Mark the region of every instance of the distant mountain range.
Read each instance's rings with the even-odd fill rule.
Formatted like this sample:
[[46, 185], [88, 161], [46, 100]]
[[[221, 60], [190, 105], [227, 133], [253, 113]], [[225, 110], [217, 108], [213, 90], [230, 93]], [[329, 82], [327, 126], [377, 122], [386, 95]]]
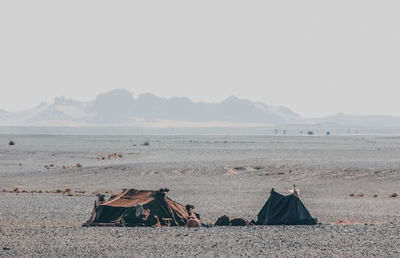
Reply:
[[189, 98], [175, 97], [168, 99], [158, 97], [150, 93], [141, 94], [135, 99], [130, 91], [119, 89], [98, 95], [94, 101], [85, 102], [77, 101], [63, 97], [56, 97], [53, 103], [42, 103], [34, 108], [18, 112], [8, 112], [0, 109], [0, 126], [128, 126], [151, 127], [212, 127], [229, 126], [234, 127], [282, 125], [291, 124], [335, 123], [341, 125], [363, 126], [370, 127], [400, 127], [400, 117], [384, 116], [351, 116], [343, 114], [339, 114], [323, 118], [313, 119], [304, 119], [286, 107], [274, 106], [239, 98], [232, 96], [219, 103], [192, 102]]
[[396, 128], [400, 128], [400, 117], [394, 116], [376, 115], [364, 116], [348, 115], [341, 113], [339, 113], [334, 115], [316, 119], [312, 119], [310, 120], [316, 123], [335, 123], [341, 125], [355, 126], [368, 127], [377, 127]]

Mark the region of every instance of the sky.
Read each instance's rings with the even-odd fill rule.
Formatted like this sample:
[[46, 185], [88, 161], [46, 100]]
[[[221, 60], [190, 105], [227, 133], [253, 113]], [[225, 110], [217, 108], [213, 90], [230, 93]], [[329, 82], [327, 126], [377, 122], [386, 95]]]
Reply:
[[366, 115], [371, 114], [400, 115], [400, 17], [399, 13], [400, 1], [319, 1], [216, 1], [172, 1], [73, 1], [22, 1], [6, 0], [0, 2], [0, 109], [13, 111], [31, 108], [43, 101], [52, 102], [57, 95], [84, 101], [92, 100], [100, 93], [119, 88], [124, 88], [132, 92], [135, 97], [141, 93], [150, 92], [161, 97], [185, 96], [195, 101], [219, 102], [231, 95], [275, 105], [285, 106], [304, 117], [319, 117], [342, 112], [349, 114]]

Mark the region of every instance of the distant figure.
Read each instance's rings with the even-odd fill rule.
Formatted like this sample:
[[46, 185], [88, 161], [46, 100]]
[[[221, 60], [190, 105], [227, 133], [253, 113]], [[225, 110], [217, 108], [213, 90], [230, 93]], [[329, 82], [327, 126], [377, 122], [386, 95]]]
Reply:
[[15, 144], [15, 142], [14, 141], [10, 141], [9, 144], [10, 146], [14, 146]]
[[313, 135], [313, 131], [308, 131], [307, 134], [309, 135]]
[[283, 130], [283, 134], [286, 135], [286, 130]]
[[274, 131], [276, 136], [278, 133], [278, 129], [275, 129]]
[[330, 135], [330, 132], [328, 131], [327, 130], [326, 135]]

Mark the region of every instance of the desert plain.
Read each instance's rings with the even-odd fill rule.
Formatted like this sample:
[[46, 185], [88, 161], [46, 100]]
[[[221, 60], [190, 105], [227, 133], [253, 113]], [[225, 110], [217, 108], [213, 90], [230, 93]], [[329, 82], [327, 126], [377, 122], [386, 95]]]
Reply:
[[[400, 257], [400, 197], [389, 197], [394, 193], [400, 193], [400, 137], [392, 135], [335, 135], [291, 136], [220, 134], [148, 134], [144, 133], [120, 134], [47, 134], [1, 133], [0, 138], [0, 257], [61, 257], [66, 256], [95, 257], [241, 257]], [[81, 227], [89, 218], [96, 196], [92, 193], [118, 193], [124, 188], [156, 190], [163, 187], [169, 188], [168, 197], [183, 204], [192, 204], [205, 223], [211, 225], [223, 214], [253, 220], [268, 198], [271, 188], [288, 195], [293, 183], [301, 190], [301, 199], [313, 217], [319, 218], [316, 226], [267, 226], [187, 228], [181, 227], [141, 228]], [[14, 146], [8, 146], [10, 140], [16, 141]]]

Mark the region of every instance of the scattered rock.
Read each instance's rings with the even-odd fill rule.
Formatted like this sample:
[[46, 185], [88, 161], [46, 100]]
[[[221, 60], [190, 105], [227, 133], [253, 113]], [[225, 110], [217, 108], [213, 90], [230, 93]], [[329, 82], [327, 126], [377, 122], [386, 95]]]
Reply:
[[234, 169], [231, 168], [229, 169], [228, 170], [225, 174], [226, 175], [234, 175], [238, 174], [238, 171]]
[[[123, 153], [111, 153], [113, 154], [108, 154], [108, 160], [111, 160], [113, 158], [121, 158], [123, 157]], [[105, 158], [104, 156], [100, 156], [95, 159], [99, 160], [104, 160]]]
[[74, 192], [84, 194], [87, 192], [84, 190], [79, 190]]
[[336, 225], [362, 225], [365, 223], [357, 221], [345, 220], [338, 220], [340, 221], [336, 221], [331, 224]]
[[339, 220], [331, 223], [334, 225], [381, 225], [385, 223], [383, 222], [364, 222], [348, 220]]

